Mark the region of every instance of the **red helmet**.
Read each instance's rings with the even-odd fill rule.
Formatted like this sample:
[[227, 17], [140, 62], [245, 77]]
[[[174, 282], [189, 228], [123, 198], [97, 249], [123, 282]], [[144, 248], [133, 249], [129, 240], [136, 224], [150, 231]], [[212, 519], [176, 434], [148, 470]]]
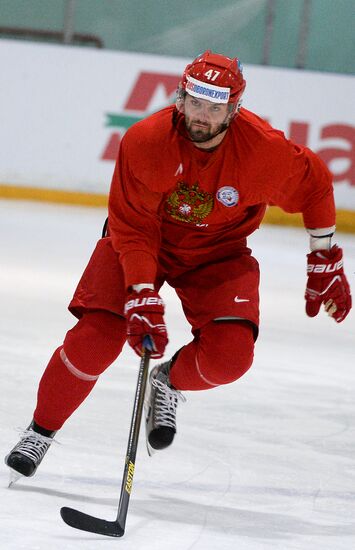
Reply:
[[212, 53], [211, 50], [207, 50], [186, 67], [183, 74], [181, 85], [182, 89], [192, 96], [218, 103], [238, 103], [244, 91], [246, 84], [242, 72], [242, 66], [238, 58], [232, 59], [224, 55]]

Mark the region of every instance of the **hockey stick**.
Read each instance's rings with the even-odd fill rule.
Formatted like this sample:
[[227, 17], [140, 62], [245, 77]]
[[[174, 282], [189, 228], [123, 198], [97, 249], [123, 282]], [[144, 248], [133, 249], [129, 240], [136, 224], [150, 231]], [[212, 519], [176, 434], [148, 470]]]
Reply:
[[125, 530], [125, 526], [133, 480], [141, 420], [146, 386], [148, 374], [150, 357], [151, 345], [149, 337], [146, 337], [144, 341], [145, 350], [140, 363], [134, 403], [130, 429], [124, 470], [119, 501], [117, 517], [115, 521], [109, 521], [89, 515], [69, 507], [62, 507], [60, 511], [61, 516], [65, 523], [74, 528], [94, 533], [115, 537], [123, 537]]

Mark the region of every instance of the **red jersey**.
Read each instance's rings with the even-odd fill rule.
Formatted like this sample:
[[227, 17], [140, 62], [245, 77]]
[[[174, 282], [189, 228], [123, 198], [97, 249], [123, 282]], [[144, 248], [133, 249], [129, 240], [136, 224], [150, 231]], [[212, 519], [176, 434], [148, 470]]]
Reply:
[[266, 122], [244, 108], [232, 121], [221, 144], [212, 151], [201, 150], [179, 132], [173, 121], [174, 106], [170, 106], [148, 117], [129, 128], [122, 140], [112, 182], [109, 199], [109, 227], [114, 249], [119, 253], [127, 285], [155, 281], [158, 265], [169, 271], [181, 272], [201, 264], [231, 256], [245, 245], [247, 236], [259, 227], [267, 205], [277, 205], [288, 213], [302, 212], [306, 228], [329, 227], [335, 225], [335, 210], [331, 174], [323, 163], [313, 152], [286, 139], [282, 132], [274, 129]]

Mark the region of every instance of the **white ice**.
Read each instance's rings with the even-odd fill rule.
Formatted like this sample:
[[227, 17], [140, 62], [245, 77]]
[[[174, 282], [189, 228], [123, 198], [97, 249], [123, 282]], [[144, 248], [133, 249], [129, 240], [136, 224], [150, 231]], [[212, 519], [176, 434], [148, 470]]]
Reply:
[[[252, 369], [235, 384], [204, 392], [188, 392], [188, 401], [178, 409], [178, 434], [172, 448], [148, 458], [142, 430], [125, 536], [118, 540], [74, 530], [61, 521], [59, 507], [68, 506], [111, 521], [115, 518], [122, 474], [138, 363], [137, 357], [127, 347], [119, 360], [102, 376], [92, 394], [57, 435], [58, 443], [53, 445], [34, 478], [20, 480], [13, 488], [7, 489], [8, 471], [4, 464], [0, 469], [0, 548], [6, 550], [99, 550], [114, 546], [128, 550], [354, 550], [355, 546], [355, 360], [355, 311], [339, 326], [323, 312], [312, 320], [304, 314], [305, 256], [309, 241], [303, 230], [263, 226], [249, 241], [261, 265], [261, 328]], [[38, 380], [53, 350], [61, 343], [66, 330], [76, 322], [65, 309], [101, 230], [106, 210], [19, 202], [0, 201], [0, 258], [1, 456], [5, 456], [18, 439], [17, 428], [24, 428], [32, 418]], [[169, 288], [164, 288], [170, 341], [167, 357], [189, 340], [190, 334], [179, 304]], [[354, 289], [355, 235], [338, 234], [336, 241], [344, 247], [347, 275]]]

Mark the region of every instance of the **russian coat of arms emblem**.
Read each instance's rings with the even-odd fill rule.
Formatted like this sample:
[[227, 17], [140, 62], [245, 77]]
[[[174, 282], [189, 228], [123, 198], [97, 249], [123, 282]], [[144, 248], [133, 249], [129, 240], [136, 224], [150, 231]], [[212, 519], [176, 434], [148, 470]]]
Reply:
[[213, 196], [210, 193], [202, 191], [197, 183], [190, 186], [184, 182], [179, 182], [177, 187], [168, 197], [165, 204], [165, 211], [172, 217], [177, 220], [184, 222], [199, 225], [203, 219], [209, 215], [213, 208], [214, 202]]

